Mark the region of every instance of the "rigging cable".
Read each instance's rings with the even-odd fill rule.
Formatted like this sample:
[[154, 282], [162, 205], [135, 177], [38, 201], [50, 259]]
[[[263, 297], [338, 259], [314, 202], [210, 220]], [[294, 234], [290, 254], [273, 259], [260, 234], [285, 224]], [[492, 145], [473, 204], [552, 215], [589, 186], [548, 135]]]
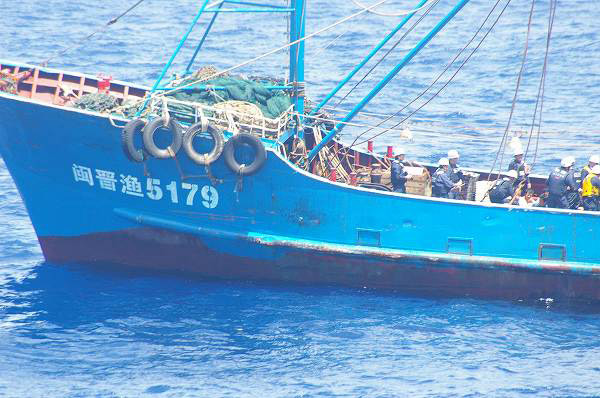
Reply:
[[[379, 133], [374, 135], [367, 139], [357, 143], [358, 140], [366, 134], [369, 130], [366, 131], [357, 136], [351, 145], [351, 147], [362, 144], [385, 133], [390, 130], [396, 128], [411, 117], [425, 106], [441, 93], [453, 80], [464, 66], [477, 51], [491, 32], [512, 0], [508, 0], [507, 2], [485, 34], [467, 57], [462, 62], [454, 73], [444, 85], [425, 102], [393, 126]], [[501, 0], [498, 0], [490, 12], [466, 46], [462, 48], [451, 62], [441, 74], [422, 92], [415, 99], [410, 102], [400, 110], [394, 114], [389, 116], [384, 120], [377, 124], [377, 127], [389, 120], [397, 116], [405, 109], [430, 90], [461, 54], [473, 41], [477, 36]]]
[[500, 162], [498, 166], [498, 173], [496, 181], [500, 178], [500, 173], [506, 149], [506, 144], [511, 123], [515, 108], [521, 81], [527, 58], [532, 21], [536, 0], [532, 0], [531, 8], [529, 14], [527, 31], [524, 50], [523, 53], [521, 65], [518, 75], [515, 91], [512, 102], [508, 122], [503, 136], [491, 169], [490, 170], [487, 181], [489, 182], [499, 157], [500, 157]]
[[[366, 140], [364, 140], [357, 144], [356, 142], [364, 133], [358, 136], [348, 148], [352, 148], [356, 145], [360, 145], [376, 137], [386, 133], [397, 127], [425, 106], [439, 94], [456, 76], [459, 72], [475, 53], [483, 43], [487, 37], [491, 32], [504, 13], [511, 1], [509, 0], [507, 2], [485, 34], [467, 57], [461, 64], [447, 82], [430, 98], [418, 108], [402, 120], [392, 127], [388, 128]], [[496, 4], [492, 8], [485, 19], [471, 39], [459, 52], [450, 65], [457, 59], [460, 55], [472, 42], [478, 35], [481, 30], [485, 25], [487, 21], [501, 0], [497, 0]], [[429, 87], [424, 92], [428, 91], [446, 71], [448, 66]], [[389, 117], [385, 120], [379, 123], [376, 127], [378, 127], [386, 121], [396, 116], [400, 111]], [[371, 127], [367, 132], [372, 130]]]
[[[203, 81], [210, 80], [235, 70], [273, 54], [290, 47], [296, 44], [309, 39], [321, 33], [350, 20], [364, 13], [368, 10], [384, 3], [389, 0], [380, 0], [374, 5], [339, 20], [334, 23], [296, 40], [274, 49], [248, 60], [242, 62], [238, 64], [215, 73], [209, 76], [206, 76], [185, 84], [163, 92], [155, 92], [151, 94], [151, 97], [158, 98], [177, 92], [184, 88], [192, 86]], [[419, 8], [405, 11], [405, 15], [416, 12], [426, 7], [426, 5]], [[136, 105], [145, 102], [147, 99], [143, 98], [130, 105]]]
[[[381, 16], [388, 16], [395, 17], [402, 16], [405, 14], [397, 13], [386, 13], [378, 11], [376, 11], [373, 9], [368, 9], [367, 12], [370, 13]], [[356, 0], [351, 0], [356, 6], [363, 9], [367, 9], [368, 7]]]
[[340, 106], [355, 89], [377, 68], [380, 64], [412, 31], [429, 13], [439, 2], [441, 0], [435, 0], [429, 7], [411, 26], [386, 52], [367, 72], [334, 106], [334, 109]]
[[75, 43], [74, 44], [63, 49], [51, 56], [41, 63], [41, 66], [47, 66], [50, 61], [67, 53], [72, 50], [80, 47], [87, 41], [97, 34], [106, 31], [109, 27], [117, 22], [121, 18], [139, 6], [139, 5], [146, 0], [139, 0], [125, 11], [116, 17], [113, 18], [101, 27]]
[[542, 116], [544, 97], [545, 85], [547, 73], [549, 50], [555, 15], [557, 4], [557, 0], [551, 0], [549, 14], [548, 29], [546, 41], [546, 47], [542, 73], [540, 80], [536, 102], [529, 138], [525, 153], [525, 157], [527, 157], [535, 126], [535, 122], [538, 105], [538, 101], [540, 104], [539, 119], [534, 156], [534, 158], [531, 167], [535, 165], [537, 159], [542, 120]]

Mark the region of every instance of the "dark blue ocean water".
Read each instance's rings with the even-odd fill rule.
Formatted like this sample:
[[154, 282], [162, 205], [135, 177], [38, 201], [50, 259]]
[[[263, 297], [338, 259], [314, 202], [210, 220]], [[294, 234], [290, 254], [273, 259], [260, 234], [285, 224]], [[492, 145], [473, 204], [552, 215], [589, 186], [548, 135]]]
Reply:
[[[526, 397], [600, 397], [600, 315], [583, 308], [557, 308], [551, 302], [534, 305], [461, 299], [441, 300], [338, 288], [215, 282], [170, 275], [45, 263], [26, 212], [4, 165], [0, 160], [0, 397], [313, 397]], [[514, 0], [493, 33], [451, 86], [412, 119], [413, 142], [400, 141], [394, 133], [377, 140], [378, 150], [389, 144], [405, 145], [414, 159], [435, 160], [453, 146], [461, 152], [463, 165], [490, 167], [507, 121], [525, 35], [530, 1]], [[580, 166], [591, 152], [600, 153], [600, 2], [561, 0], [557, 12], [550, 60], [537, 173], [548, 172], [565, 153], [576, 155]], [[146, 0], [136, 11], [80, 49], [50, 65], [90, 73], [106, 72], [120, 79], [150, 84], [178, 41], [199, 2]], [[0, 13], [0, 58], [38, 62], [90, 32], [128, 6], [127, 2], [113, 0], [68, 2], [23, 0], [6, 4]], [[307, 43], [308, 96], [318, 100], [398, 19], [366, 15], [315, 38]], [[470, 38], [491, 7], [490, 1], [474, 0], [368, 108], [370, 112], [391, 113], [403, 106], [431, 82], [449, 59]], [[285, 40], [285, 22], [234, 14], [222, 17], [199, 63], [227, 67], [275, 47]], [[548, 1], [538, 0], [534, 17], [530, 54], [512, 127], [525, 129], [531, 121], [543, 52]], [[350, 1], [310, 1], [307, 31], [312, 32], [358, 10]], [[243, 73], [282, 76], [287, 55], [282, 53], [243, 69]], [[433, 22], [426, 19], [373, 76], [380, 78]], [[454, 2], [444, 0], [431, 13], [437, 20]], [[411, 7], [411, 1], [390, 1], [389, 11]], [[341, 106], [346, 109], [366, 92], [368, 84]], [[183, 67], [191, 49], [176, 64]]]

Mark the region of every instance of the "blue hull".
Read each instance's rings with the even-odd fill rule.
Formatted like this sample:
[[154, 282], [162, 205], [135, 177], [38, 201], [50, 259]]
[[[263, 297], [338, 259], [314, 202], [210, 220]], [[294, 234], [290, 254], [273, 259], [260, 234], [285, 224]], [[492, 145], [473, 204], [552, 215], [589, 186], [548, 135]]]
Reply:
[[121, 149], [121, 130], [102, 115], [55, 106], [0, 93], [0, 151], [26, 205], [46, 259], [56, 262], [112, 263], [171, 270], [183, 270], [213, 277], [334, 284], [391, 289], [422, 294], [516, 299], [557, 298], [600, 302], [600, 219], [598, 214], [557, 210], [509, 208], [497, 205], [434, 199], [362, 189], [328, 181], [293, 167], [267, 140], [267, 164], [256, 174], [241, 180], [219, 159], [211, 168], [211, 174], [222, 182], [213, 185], [204, 168], [191, 163], [182, 151], [173, 159], [152, 159], [141, 165], [128, 161]]

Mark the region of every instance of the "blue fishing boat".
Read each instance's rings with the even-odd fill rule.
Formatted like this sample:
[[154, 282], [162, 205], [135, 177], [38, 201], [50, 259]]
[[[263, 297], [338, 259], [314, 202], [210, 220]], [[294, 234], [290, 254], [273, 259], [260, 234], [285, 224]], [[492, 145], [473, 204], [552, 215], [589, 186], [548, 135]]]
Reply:
[[[321, 103], [308, 107], [304, 97], [305, 0], [292, 0], [289, 7], [229, 0], [210, 3], [206, 0], [153, 87], [0, 59], [0, 69], [15, 82], [0, 94], [0, 152], [27, 208], [45, 258], [50, 262], [108, 264], [188, 272], [216, 278], [327, 284], [395, 290], [413, 294], [532, 300], [547, 298], [566, 301], [600, 302], [600, 212], [517, 206], [482, 201], [475, 186], [499, 178], [499, 173], [473, 170], [459, 200], [430, 197], [429, 177], [436, 167], [419, 165], [408, 194], [392, 192], [388, 185], [390, 158], [338, 141], [339, 132], [469, 1], [458, 0], [449, 13], [343, 118], [335, 120], [321, 112], [325, 103], [415, 15], [429, 5], [422, 0]], [[283, 13], [289, 16], [289, 43], [278, 49], [289, 48], [289, 74], [286, 79], [248, 78], [207, 68], [192, 72], [194, 60], [219, 14], [225, 12]], [[186, 71], [166, 80], [170, 66], [199, 19], [206, 15], [213, 15]], [[530, 176], [532, 186], [539, 193], [544, 190], [545, 178]]]

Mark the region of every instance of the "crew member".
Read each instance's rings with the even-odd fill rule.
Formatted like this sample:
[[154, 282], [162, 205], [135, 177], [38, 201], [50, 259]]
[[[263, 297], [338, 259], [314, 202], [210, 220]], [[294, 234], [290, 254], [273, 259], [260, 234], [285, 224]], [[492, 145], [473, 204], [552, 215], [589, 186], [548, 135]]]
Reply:
[[600, 211], [600, 165], [596, 164], [590, 171], [586, 176], [583, 181], [582, 186], [582, 199], [584, 210], [593, 211]]
[[525, 188], [530, 189], [531, 185], [529, 178], [530, 166], [522, 160], [524, 155], [523, 150], [519, 148], [514, 151], [514, 157], [508, 167], [508, 170], [514, 170], [518, 172], [517, 184], [524, 180], [527, 187]]
[[449, 150], [448, 153], [449, 168], [448, 171], [449, 177], [455, 186], [453, 190], [449, 194], [449, 198], [454, 199], [459, 199], [460, 189], [463, 183], [464, 175], [458, 164], [459, 156], [458, 151], [454, 150]]
[[585, 178], [591, 171], [593, 167], [599, 164], [600, 164], [600, 156], [596, 155], [592, 155], [589, 159], [588, 164], [582, 169], [581, 173], [581, 177], [582, 183]]
[[567, 157], [562, 159], [560, 168], [556, 168], [549, 176], [546, 183], [547, 183], [549, 195], [546, 203], [548, 207], [565, 209], [569, 208], [569, 204], [567, 194], [572, 191], [577, 191], [578, 188], [574, 182], [566, 178], [569, 176], [569, 172], [574, 162], [574, 158], [570, 157]]
[[457, 190], [461, 186], [457, 183], [453, 183], [450, 177], [449, 164], [449, 160], [446, 158], [441, 158], [438, 163], [439, 167], [435, 172], [432, 177], [432, 196], [436, 197], [445, 198], [452, 198], [451, 195], [452, 192]]
[[535, 197], [535, 193], [533, 189], [528, 189], [525, 194], [524, 196], [520, 196], [518, 200], [518, 202], [519, 206], [524, 207], [540, 207], [542, 202], [541, 198], [537, 197]]
[[580, 189], [582, 182], [580, 172], [574, 167], [575, 163], [575, 158], [572, 156], [567, 157], [570, 167], [565, 181], [566, 181], [568, 187], [568, 191], [566, 195], [569, 206], [568, 209], [578, 209], [580, 205], [581, 199], [580, 195], [581, 189]]
[[504, 203], [510, 203], [512, 199], [515, 194], [516, 189], [515, 182], [518, 176], [517, 170], [509, 170], [506, 177], [501, 180], [496, 181], [494, 187], [490, 190], [489, 194], [490, 200], [493, 203], [503, 204]]
[[395, 158], [392, 163], [391, 168], [391, 180], [394, 192], [406, 193], [406, 181], [411, 178], [408, 174], [404, 168], [405, 164], [405, 152], [403, 149], [399, 149], [396, 154]]

